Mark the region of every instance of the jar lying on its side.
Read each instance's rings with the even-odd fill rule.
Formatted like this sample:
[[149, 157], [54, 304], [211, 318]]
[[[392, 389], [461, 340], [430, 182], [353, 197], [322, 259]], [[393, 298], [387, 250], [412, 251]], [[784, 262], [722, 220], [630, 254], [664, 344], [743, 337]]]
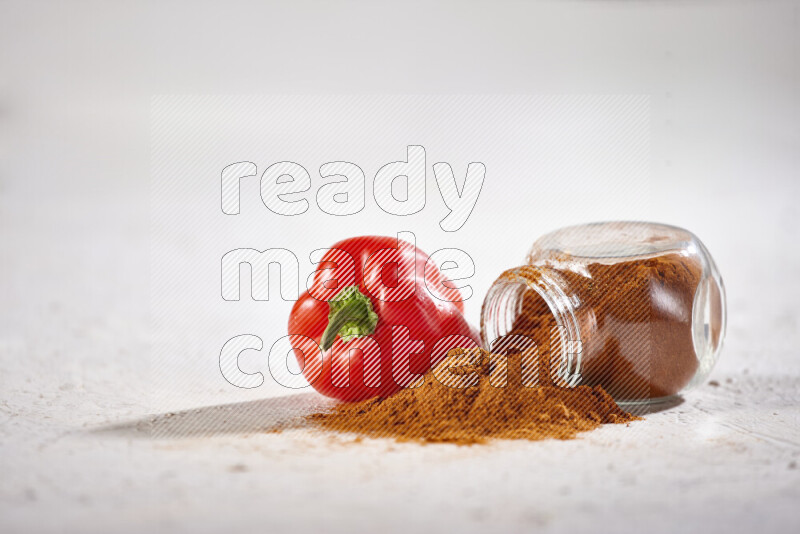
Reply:
[[648, 403], [666, 400], [707, 377], [718, 357], [725, 331], [726, 314], [724, 286], [711, 256], [698, 238], [686, 230], [661, 224], [638, 222], [606, 222], [568, 227], [546, 235], [535, 242], [529, 254], [527, 264], [504, 272], [492, 285], [482, 306], [481, 333], [486, 347], [495, 347], [500, 337], [521, 334], [535, 342], [540, 352], [547, 351], [547, 380], [558, 384], [601, 386], [619, 402]]

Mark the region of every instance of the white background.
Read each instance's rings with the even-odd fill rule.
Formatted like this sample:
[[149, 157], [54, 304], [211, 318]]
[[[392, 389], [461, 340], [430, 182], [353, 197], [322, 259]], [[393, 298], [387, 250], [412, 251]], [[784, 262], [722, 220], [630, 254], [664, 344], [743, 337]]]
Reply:
[[[0, 2], [0, 224], [3, 254], [0, 336], [0, 524], [5, 531], [213, 530], [236, 527], [262, 531], [384, 531], [448, 529], [686, 531], [792, 530], [797, 527], [800, 363], [797, 352], [800, 257], [797, 240], [800, 146], [800, 12], [797, 2], [494, 2], [424, 3], [296, 2], [286, 5], [176, 2], [59, 3]], [[258, 400], [272, 395], [255, 389], [234, 408], [213, 408], [233, 395], [225, 385], [177, 384], [173, 407], [213, 407], [172, 416], [159, 409], [151, 422], [153, 385], [164, 378], [151, 370], [150, 257], [151, 102], [154, 94], [388, 94], [649, 95], [649, 151], [645, 181], [636, 183], [648, 201], [620, 207], [582, 202], [575, 210], [519, 209], [542, 201], [535, 176], [487, 174], [487, 186], [520, 192], [508, 213], [524, 230], [514, 234], [478, 233], [468, 249], [475, 258], [497, 253], [496, 266], [521, 258], [534, 237], [565, 223], [632, 216], [684, 226], [699, 235], [714, 255], [728, 289], [729, 329], [722, 358], [710, 378], [720, 383], [688, 394], [685, 403], [627, 428], [605, 428], [572, 442], [504, 443], [472, 448], [430, 447], [374, 441], [359, 445], [302, 431], [266, 435], [258, 431], [277, 413], [296, 414], [317, 402], [312, 394], [276, 404]], [[215, 363], [191, 332], [204, 326], [188, 314], [181, 345], [203, 370]], [[387, 133], [398, 141], [364, 157], [383, 162], [401, 158], [406, 137], [387, 123]], [[254, 138], [244, 151], [260, 168], [292, 154], [273, 155]], [[623, 183], [605, 171], [591, 185], [612, 192]], [[495, 270], [491, 265], [476, 275], [476, 297], [482, 296]], [[476, 215], [457, 236], [465, 240], [479, 216], [490, 216], [479, 200]], [[184, 180], [216, 180], [221, 166], [200, 177], [193, 168]], [[448, 237], [435, 229], [429, 238], [439, 249]], [[467, 161], [439, 154], [459, 172]], [[151, 440], [151, 429], [173, 437]], [[305, 242], [327, 247], [328, 237]], [[367, 149], [353, 146], [353, 160]]]

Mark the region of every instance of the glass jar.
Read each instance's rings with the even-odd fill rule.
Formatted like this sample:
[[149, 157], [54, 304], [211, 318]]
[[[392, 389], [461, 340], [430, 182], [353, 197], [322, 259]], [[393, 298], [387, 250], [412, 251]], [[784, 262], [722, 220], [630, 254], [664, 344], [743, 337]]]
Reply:
[[492, 285], [482, 306], [481, 333], [486, 347], [496, 350], [502, 340], [521, 335], [534, 342], [540, 353], [549, 352], [539, 380], [566, 386], [582, 385], [601, 386], [621, 404], [648, 404], [668, 400], [688, 388], [704, 381], [718, 358], [725, 332], [726, 312], [724, 285], [713, 260], [704, 245], [689, 231], [668, 225], [640, 222], [605, 222], [567, 227], [545, 235], [534, 243], [525, 265], [505, 271]]

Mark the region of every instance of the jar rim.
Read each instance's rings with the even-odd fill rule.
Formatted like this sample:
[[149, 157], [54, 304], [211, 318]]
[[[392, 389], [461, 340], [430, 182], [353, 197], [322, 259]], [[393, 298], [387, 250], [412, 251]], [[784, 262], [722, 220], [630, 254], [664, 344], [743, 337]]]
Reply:
[[[484, 344], [490, 351], [495, 342], [509, 332], [504, 332], [490, 340], [486, 324], [491, 309], [500, 306], [506, 308], [495, 312], [518, 314], [522, 300], [521, 295], [528, 290], [534, 291], [545, 304], [555, 320], [556, 326], [561, 332], [558, 359], [554, 360], [554, 368], [560, 369], [559, 376], [570, 388], [581, 381], [581, 340], [579, 323], [575, 311], [575, 304], [565, 292], [556, 273], [552, 272], [545, 266], [534, 266], [528, 265], [505, 271], [493, 284], [484, 301], [481, 314], [481, 336]], [[517, 297], [509, 298], [513, 293], [517, 293]], [[523, 269], [525, 274], [520, 274]]]

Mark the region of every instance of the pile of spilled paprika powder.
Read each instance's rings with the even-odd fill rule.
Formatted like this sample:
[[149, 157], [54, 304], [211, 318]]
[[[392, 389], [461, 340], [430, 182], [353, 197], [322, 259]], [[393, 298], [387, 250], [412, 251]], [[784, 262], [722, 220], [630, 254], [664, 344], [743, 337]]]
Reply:
[[542, 385], [527, 385], [521, 353], [512, 354], [507, 357], [491, 354], [481, 349], [453, 349], [444, 360], [424, 376], [421, 385], [407, 388], [387, 398], [377, 398], [357, 403], [339, 405], [330, 411], [309, 415], [308, 420], [312, 425], [323, 429], [374, 437], [390, 437], [400, 441], [445, 442], [465, 445], [485, 442], [492, 439], [544, 440], [549, 438], [571, 439], [581, 432], [592, 430], [606, 423], [624, 424], [639, 418], [623, 411], [601, 387], [580, 386], [566, 389], [544, 380]]

